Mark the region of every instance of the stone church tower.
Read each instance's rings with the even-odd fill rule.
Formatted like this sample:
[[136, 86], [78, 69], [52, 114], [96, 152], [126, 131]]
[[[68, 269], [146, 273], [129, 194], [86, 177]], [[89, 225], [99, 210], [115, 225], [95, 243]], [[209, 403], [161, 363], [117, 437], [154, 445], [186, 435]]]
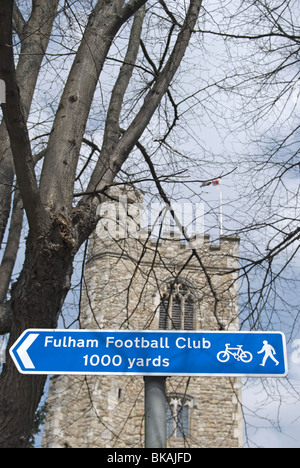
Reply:
[[[238, 289], [236, 269], [238, 265], [238, 238], [221, 236], [220, 245], [210, 245], [209, 236], [197, 236], [192, 246], [183, 240], [180, 230], [164, 232], [155, 239], [141, 228], [142, 196], [131, 188], [110, 189], [108, 199], [101, 207], [102, 219], [90, 241], [81, 302], [81, 329], [116, 329], [143, 330], [147, 329], [234, 330], [238, 329]], [[49, 391], [47, 417], [44, 429], [43, 446], [49, 448], [63, 447], [82, 448], [144, 448], [144, 387], [143, 376], [52, 376]], [[167, 400], [166, 407], [168, 448], [201, 447], [240, 447], [242, 443], [242, 426], [239, 399], [240, 380], [226, 377], [169, 377], [167, 381]]]

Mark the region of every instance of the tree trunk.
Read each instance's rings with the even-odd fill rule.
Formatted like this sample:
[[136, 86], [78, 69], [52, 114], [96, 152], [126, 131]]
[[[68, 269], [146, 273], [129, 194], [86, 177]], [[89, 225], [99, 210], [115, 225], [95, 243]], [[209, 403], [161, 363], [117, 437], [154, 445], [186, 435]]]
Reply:
[[[23, 331], [29, 328], [56, 328], [59, 313], [66, 295], [69, 290], [72, 271], [72, 264], [75, 252], [75, 244], [69, 222], [62, 218], [52, 217], [52, 223], [47, 234], [38, 238], [29, 237], [27, 243], [26, 258], [22, 272], [17, 283], [13, 286], [11, 301], [12, 325], [8, 347], [8, 350]], [[0, 379], [0, 448], [23, 448], [27, 446], [31, 431], [31, 427], [35, 412], [43, 392], [46, 376], [31, 376], [19, 374], [7, 351], [6, 361]]]
[[28, 442], [31, 432], [31, 423], [34, 419], [35, 412], [42, 396], [46, 379], [45, 375], [28, 376], [19, 373], [10, 358], [7, 358], [8, 362], [4, 367], [0, 380], [1, 389], [0, 394], [0, 448], [27, 448]]

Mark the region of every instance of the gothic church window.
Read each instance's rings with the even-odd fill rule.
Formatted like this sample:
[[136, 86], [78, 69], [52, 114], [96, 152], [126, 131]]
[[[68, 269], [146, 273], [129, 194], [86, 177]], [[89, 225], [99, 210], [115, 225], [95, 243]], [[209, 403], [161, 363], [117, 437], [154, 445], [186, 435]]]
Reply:
[[166, 330], [194, 330], [195, 297], [189, 286], [183, 282], [177, 281], [168, 283], [163, 287], [161, 301], [159, 309], [159, 328]]
[[189, 437], [190, 427], [190, 412], [193, 405], [192, 398], [186, 396], [184, 397], [180, 395], [175, 394], [169, 395], [167, 403], [166, 419], [167, 425], [167, 437], [170, 438], [170, 437], [183, 438], [185, 439]]

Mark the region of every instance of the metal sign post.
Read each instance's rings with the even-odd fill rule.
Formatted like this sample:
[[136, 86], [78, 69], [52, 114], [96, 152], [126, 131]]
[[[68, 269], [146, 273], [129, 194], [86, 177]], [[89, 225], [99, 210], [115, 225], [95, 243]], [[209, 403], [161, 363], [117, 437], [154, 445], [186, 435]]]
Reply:
[[0, 79], [0, 105], [6, 103], [6, 85], [4, 80]]
[[166, 382], [165, 377], [144, 377], [145, 385], [145, 448], [166, 448]]

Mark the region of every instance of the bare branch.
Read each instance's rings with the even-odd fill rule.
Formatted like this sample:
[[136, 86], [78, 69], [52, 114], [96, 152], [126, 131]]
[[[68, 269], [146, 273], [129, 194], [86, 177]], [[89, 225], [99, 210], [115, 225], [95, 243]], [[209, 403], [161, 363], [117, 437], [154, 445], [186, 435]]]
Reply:
[[6, 126], [10, 139], [16, 173], [25, 208], [30, 226], [34, 228], [37, 233], [45, 220], [46, 214], [42, 206], [36, 179], [25, 115], [22, 107], [20, 95], [16, 77], [12, 44], [12, 23], [13, 1], [9, 0], [2, 7], [0, 19], [0, 52], [1, 56], [0, 75], [5, 81], [7, 90], [7, 103], [2, 105], [3, 114]]
[[[113, 39], [122, 25], [146, 0], [137, 0], [130, 2], [121, 10], [120, 6], [124, 1], [112, 2], [103, 2], [99, 0], [90, 17], [81, 43], [79, 47], [63, 93], [50, 136], [41, 178], [41, 195], [44, 203], [52, 209], [64, 211], [70, 214], [72, 207], [73, 189], [78, 159], [86, 125], [98, 80]], [[53, 165], [57, 168], [57, 172], [53, 172]]]
[[21, 37], [23, 33], [26, 22], [23, 17], [23, 16], [18, 7], [16, 3], [17, 2], [14, 2], [13, 15], [13, 27], [19, 37]]
[[154, 85], [147, 95], [143, 105], [131, 124], [116, 146], [112, 155], [109, 155], [109, 159], [103, 162], [102, 167], [97, 167], [91, 179], [90, 186], [94, 189], [101, 189], [102, 186], [110, 183], [119, 171], [122, 165], [137, 142], [153, 116], [177, 71], [188, 46], [194, 27], [198, 18], [199, 12], [202, 4], [202, 0], [191, 0], [190, 7], [186, 17], [186, 20], [178, 36], [176, 43], [168, 61], [163, 69], [158, 75]]
[[[21, 51], [16, 69], [16, 79], [19, 89], [23, 112], [26, 122], [28, 117], [42, 62], [46, 52], [58, 4], [58, 0], [40, 0], [34, 3], [34, 8], [31, 13], [29, 20], [25, 23], [14, 1], [13, 21], [17, 21], [16, 14], [21, 24], [19, 27], [19, 34], [22, 32], [21, 45]], [[2, 241], [8, 220], [11, 203], [12, 188], [15, 172], [8, 134], [3, 120], [0, 126], [0, 138], [1, 142], [0, 149], [1, 170], [0, 179], [0, 198], [1, 202], [0, 221], [0, 246]]]
[[0, 335], [3, 335], [10, 332], [12, 320], [12, 316], [10, 308], [10, 303], [1, 303], [0, 306]]
[[18, 251], [23, 220], [23, 205], [19, 190], [17, 189], [15, 193], [12, 213], [11, 217], [10, 228], [7, 241], [6, 246], [0, 268], [0, 304], [6, 300], [10, 282]]

